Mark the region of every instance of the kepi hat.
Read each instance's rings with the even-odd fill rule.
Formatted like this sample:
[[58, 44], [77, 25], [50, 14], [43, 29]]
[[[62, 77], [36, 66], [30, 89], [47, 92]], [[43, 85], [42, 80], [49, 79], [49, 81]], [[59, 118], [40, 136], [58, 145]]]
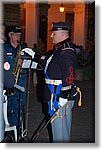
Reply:
[[17, 26], [11, 26], [10, 28], [9, 26], [8, 32], [17, 33], [22, 33], [22, 31], [21, 27]]
[[52, 25], [52, 29], [49, 31], [54, 31], [63, 30], [67, 30], [71, 29], [71, 23], [67, 22], [55, 22], [57, 23], [53, 22]]

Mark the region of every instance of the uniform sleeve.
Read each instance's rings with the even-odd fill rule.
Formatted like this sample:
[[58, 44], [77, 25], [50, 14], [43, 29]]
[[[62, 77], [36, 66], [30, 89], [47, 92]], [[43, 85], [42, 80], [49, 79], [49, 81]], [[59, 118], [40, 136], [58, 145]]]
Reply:
[[49, 57], [52, 55], [53, 51], [48, 51], [50, 52], [47, 52], [43, 55], [40, 57], [39, 56], [40, 60], [39, 58], [39, 63], [43, 68], [44, 69], [46, 65], [46, 63]]
[[73, 50], [69, 49], [65, 49], [67, 50], [62, 50], [62, 52], [60, 54], [60, 62], [59, 60], [62, 74], [62, 87], [65, 87], [70, 85], [74, 83], [75, 77], [75, 72], [77, 60], [76, 58], [76, 54]]
[[8, 57], [7, 57], [6, 53], [3, 53], [4, 58], [3, 65], [3, 81], [4, 87], [8, 88], [12, 88], [14, 86], [15, 80], [14, 76], [12, 72], [11, 67], [8, 61]]

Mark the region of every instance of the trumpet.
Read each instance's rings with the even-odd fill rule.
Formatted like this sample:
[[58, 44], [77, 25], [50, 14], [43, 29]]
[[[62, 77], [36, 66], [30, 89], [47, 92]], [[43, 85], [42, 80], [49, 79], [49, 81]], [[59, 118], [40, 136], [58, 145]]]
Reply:
[[21, 52], [22, 50], [20, 44], [19, 45], [19, 49], [16, 55], [14, 67], [13, 72], [15, 78], [15, 82], [17, 85], [19, 77], [19, 76], [22, 70], [22, 65]]

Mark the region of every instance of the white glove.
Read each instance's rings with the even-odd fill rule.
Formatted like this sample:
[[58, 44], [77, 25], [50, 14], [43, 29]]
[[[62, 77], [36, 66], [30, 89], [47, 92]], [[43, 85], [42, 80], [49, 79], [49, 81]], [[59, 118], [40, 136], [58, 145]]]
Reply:
[[28, 48], [24, 48], [23, 50], [22, 48], [22, 52], [24, 52], [30, 55], [30, 57], [31, 55], [33, 59], [35, 54], [35, 53], [32, 49]]
[[59, 100], [59, 105], [62, 107], [66, 104], [68, 100], [60, 97]]

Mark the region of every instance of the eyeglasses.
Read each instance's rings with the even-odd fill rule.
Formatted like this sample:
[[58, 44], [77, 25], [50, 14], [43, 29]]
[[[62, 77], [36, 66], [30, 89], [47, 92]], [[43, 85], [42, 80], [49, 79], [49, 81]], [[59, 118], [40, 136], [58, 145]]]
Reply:
[[12, 35], [17, 36], [21, 36], [23, 34], [21, 33], [12, 33]]

